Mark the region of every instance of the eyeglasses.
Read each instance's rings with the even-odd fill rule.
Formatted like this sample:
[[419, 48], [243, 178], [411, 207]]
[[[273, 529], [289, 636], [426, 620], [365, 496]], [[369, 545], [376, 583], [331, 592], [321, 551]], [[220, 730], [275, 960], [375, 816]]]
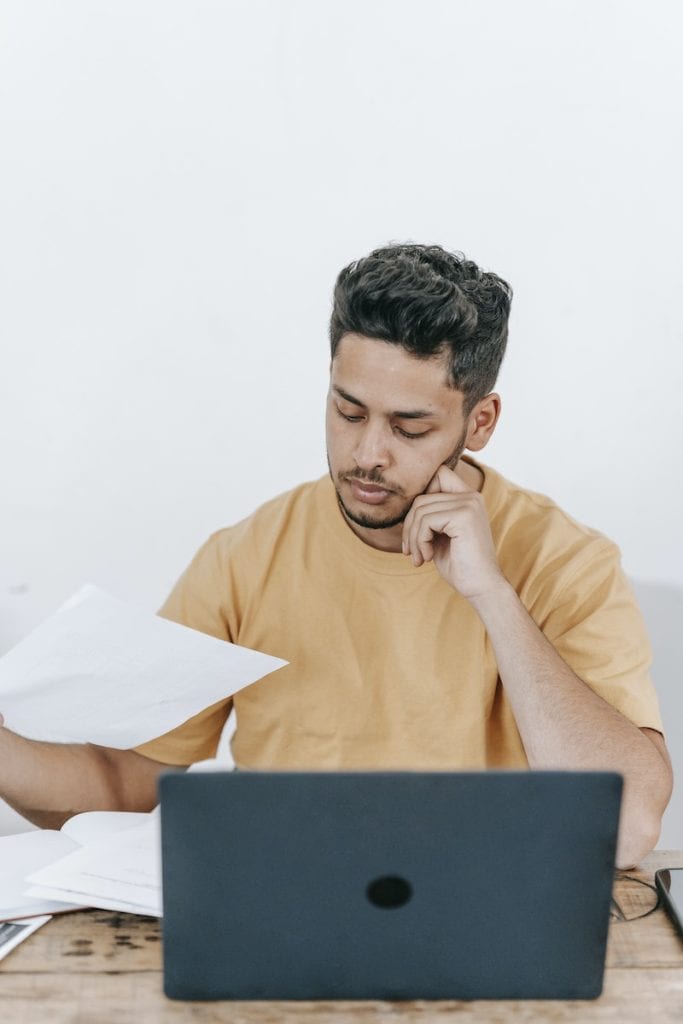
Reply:
[[656, 911], [660, 905], [660, 895], [655, 885], [638, 878], [618, 872], [614, 876], [619, 899], [614, 894], [611, 899], [610, 919], [620, 923], [637, 920], [648, 916]]

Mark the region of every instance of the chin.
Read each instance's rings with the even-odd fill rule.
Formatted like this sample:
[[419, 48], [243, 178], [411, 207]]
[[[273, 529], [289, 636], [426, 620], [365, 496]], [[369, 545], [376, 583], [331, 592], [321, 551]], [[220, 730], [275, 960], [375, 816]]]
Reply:
[[337, 489], [338, 502], [345, 517], [356, 525], [366, 529], [375, 530], [392, 528], [404, 522], [410, 508], [410, 504], [406, 507], [397, 511], [393, 514], [375, 515], [366, 510], [365, 506], [354, 503], [354, 507], [350, 507], [342, 498], [339, 490]]

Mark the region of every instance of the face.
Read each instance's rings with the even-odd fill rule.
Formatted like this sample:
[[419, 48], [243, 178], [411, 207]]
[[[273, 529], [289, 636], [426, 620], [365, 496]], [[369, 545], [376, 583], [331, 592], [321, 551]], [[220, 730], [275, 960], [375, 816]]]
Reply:
[[389, 530], [403, 522], [416, 496], [423, 493], [439, 467], [444, 463], [454, 470], [467, 441], [468, 426], [463, 416], [463, 394], [449, 386], [446, 356], [419, 359], [397, 345], [348, 333], [340, 341], [332, 364], [327, 406], [327, 441], [329, 470], [343, 511], [361, 537], [366, 530]]

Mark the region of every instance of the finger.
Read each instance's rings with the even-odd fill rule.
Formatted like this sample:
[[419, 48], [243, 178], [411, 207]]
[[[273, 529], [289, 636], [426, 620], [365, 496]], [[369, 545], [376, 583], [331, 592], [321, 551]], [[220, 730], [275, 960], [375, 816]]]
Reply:
[[432, 559], [434, 551], [434, 542], [436, 538], [443, 535], [448, 541], [458, 534], [453, 507], [433, 510], [420, 517], [411, 539], [411, 549], [420, 559], [419, 564]]
[[417, 510], [415, 503], [417, 499], [417, 497], [413, 502], [410, 509], [403, 522], [402, 535], [402, 549], [404, 554], [409, 555], [411, 554], [410, 547], [410, 536], [413, 526]]
[[453, 520], [457, 510], [453, 505], [453, 496], [445, 501], [440, 501], [437, 507], [423, 506], [416, 510], [406, 541], [407, 547], [406, 553], [412, 557], [414, 564], [418, 566], [432, 558], [433, 554], [432, 542], [435, 535], [443, 532], [450, 527], [449, 533], [453, 528]]
[[419, 517], [413, 525], [408, 541], [408, 553], [416, 567], [421, 566], [425, 561], [429, 561], [433, 556], [433, 549], [432, 542], [433, 534], [429, 527], [425, 528], [422, 525], [423, 521], [423, 517]]
[[411, 541], [419, 519], [426, 514], [438, 511], [455, 512], [460, 508], [468, 505], [474, 492], [469, 492], [461, 496], [440, 492], [435, 494], [418, 496], [405, 519], [402, 534], [402, 547], [403, 553], [409, 555], [411, 551]]
[[457, 473], [445, 465], [441, 465], [427, 487], [425, 493], [434, 493], [438, 492], [449, 493], [469, 493], [473, 490], [459, 477]]
[[442, 490], [439, 480], [439, 472], [442, 467], [439, 468], [430, 481], [425, 490], [424, 494], [429, 494], [439, 492]]

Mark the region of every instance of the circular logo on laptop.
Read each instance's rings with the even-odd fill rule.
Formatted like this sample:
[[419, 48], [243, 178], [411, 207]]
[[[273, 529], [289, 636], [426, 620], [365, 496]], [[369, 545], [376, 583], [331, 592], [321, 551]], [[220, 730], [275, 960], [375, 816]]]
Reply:
[[368, 900], [377, 907], [388, 909], [398, 908], [406, 904], [412, 898], [412, 887], [406, 879], [398, 876], [381, 876], [370, 883], [367, 888], [366, 893]]

